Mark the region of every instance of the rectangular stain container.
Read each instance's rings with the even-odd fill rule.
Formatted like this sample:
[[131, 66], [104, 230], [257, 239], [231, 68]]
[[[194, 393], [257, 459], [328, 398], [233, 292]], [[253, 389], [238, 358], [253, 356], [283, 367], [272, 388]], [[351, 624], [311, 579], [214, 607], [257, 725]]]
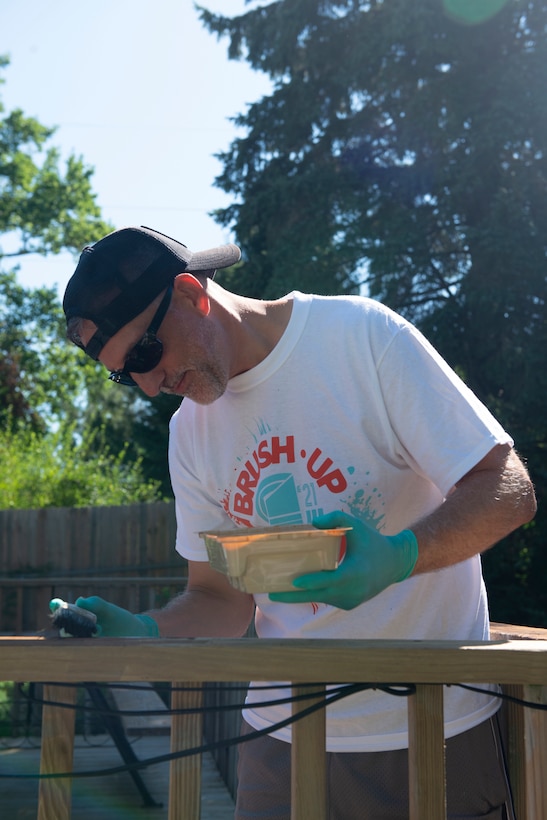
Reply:
[[349, 528], [319, 529], [309, 525], [297, 525], [288, 527], [244, 528], [199, 533], [205, 542], [211, 567], [226, 575], [232, 586], [247, 593], [273, 592], [294, 590], [291, 582], [300, 575], [313, 572], [336, 569], [340, 559], [342, 538]]

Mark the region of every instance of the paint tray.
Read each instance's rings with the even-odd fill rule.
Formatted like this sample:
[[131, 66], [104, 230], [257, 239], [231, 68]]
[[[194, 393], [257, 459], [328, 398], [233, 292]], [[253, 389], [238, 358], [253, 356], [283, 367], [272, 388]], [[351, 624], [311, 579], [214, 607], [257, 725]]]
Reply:
[[248, 593], [288, 591], [295, 590], [291, 582], [297, 577], [306, 573], [336, 569], [340, 558], [342, 538], [349, 528], [318, 529], [309, 525], [297, 525], [288, 527], [244, 528], [200, 533], [206, 544], [210, 566], [216, 570], [226, 575], [232, 586]]

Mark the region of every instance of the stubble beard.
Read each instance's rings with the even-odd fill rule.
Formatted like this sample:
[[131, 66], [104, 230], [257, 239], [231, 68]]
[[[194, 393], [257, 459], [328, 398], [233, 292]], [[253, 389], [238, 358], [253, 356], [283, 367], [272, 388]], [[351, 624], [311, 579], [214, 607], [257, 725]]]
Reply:
[[[173, 387], [165, 392], [175, 393], [191, 400], [200, 405], [210, 405], [225, 393], [229, 379], [228, 361], [222, 354], [222, 350], [212, 328], [208, 325], [202, 325], [200, 335], [194, 337], [194, 346], [190, 345], [188, 351], [189, 360], [186, 368], [181, 371]], [[176, 388], [184, 376], [186, 381], [181, 392], [177, 393]], [[208, 351], [205, 355], [202, 351]]]
[[[207, 362], [202, 363], [182, 372], [180, 376], [174, 380], [173, 387], [163, 388], [162, 392], [187, 398], [199, 404], [206, 405], [211, 404], [223, 395], [226, 390], [228, 378], [223, 369], [216, 363]], [[184, 376], [187, 381], [184, 390], [178, 391], [177, 387]]]
[[189, 386], [189, 390], [185, 393], [185, 397], [190, 399], [198, 404], [205, 405], [211, 404], [218, 399], [225, 393], [227, 385], [227, 379], [220, 369], [209, 367], [194, 372], [192, 381]]

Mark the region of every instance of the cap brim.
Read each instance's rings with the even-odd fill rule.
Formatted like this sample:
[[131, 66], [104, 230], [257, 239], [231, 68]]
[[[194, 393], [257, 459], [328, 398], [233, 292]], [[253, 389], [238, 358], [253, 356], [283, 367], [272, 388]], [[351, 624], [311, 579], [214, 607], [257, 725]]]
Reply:
[[241, 257], [241, 252], [238, 246], [232, 244], [228, 244], [211, 249], [192, 253], [186, 269], [191, 272], [192, 271], [214, 270], [231, 266], [239, 261]]

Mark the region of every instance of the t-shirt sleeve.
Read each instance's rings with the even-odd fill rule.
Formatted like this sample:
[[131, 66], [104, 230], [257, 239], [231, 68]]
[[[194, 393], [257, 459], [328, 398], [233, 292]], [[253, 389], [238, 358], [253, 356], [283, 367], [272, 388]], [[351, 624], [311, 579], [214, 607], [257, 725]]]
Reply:
[[513, 444], [513, 440], [487, 408], [416, 328], [406, 323], [394, 336], [377, 363], [379, 380], [391, 435], [395, 435], [405, 461], [417, 472], [429, 478], [444, 495], [497, 444]]

